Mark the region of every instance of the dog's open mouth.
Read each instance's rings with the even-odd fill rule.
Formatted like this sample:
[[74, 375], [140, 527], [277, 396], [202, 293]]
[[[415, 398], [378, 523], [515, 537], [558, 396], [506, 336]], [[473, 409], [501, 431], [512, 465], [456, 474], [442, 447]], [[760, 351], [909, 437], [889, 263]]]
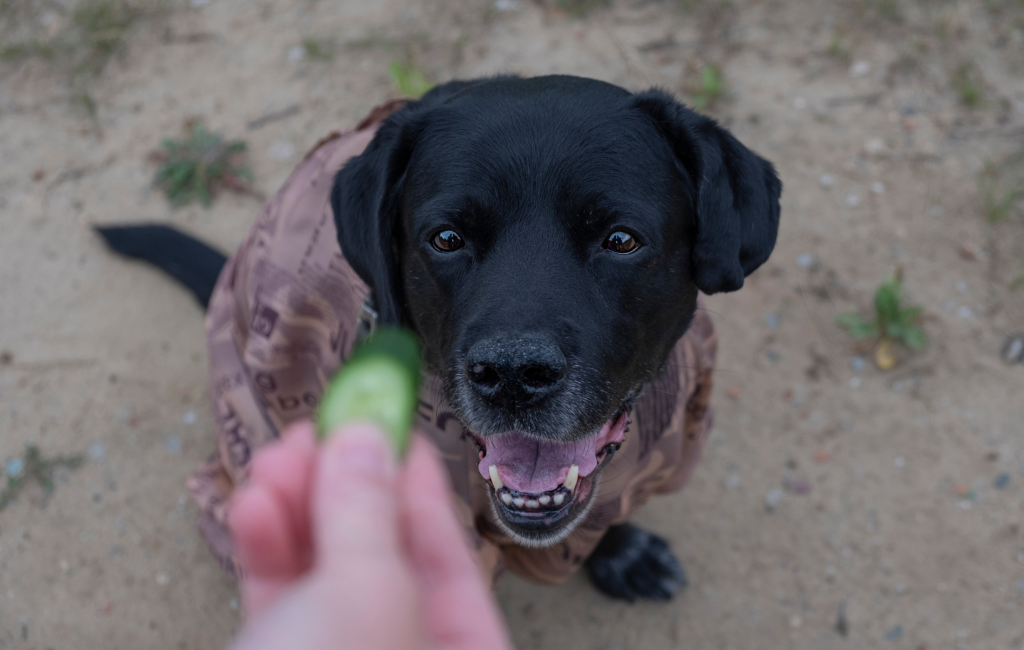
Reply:
[[574, 510], [578, 510], [587, 503], [595, 487], [594, 481], [603, 462], [618, 449], [624, 439], [628, 420], [627, 411], [623, 409], [605, 423], [600, 430], [583, 440], [563, 442], [536, 439], [519, 432], [512, 432], [485, 437], [472, 436], [479, 448], [480, 459], [478, 469], [483, 478], [489, 482], [498, 511], [507, 524], [521, 530], [539, 532], [562, 523]]

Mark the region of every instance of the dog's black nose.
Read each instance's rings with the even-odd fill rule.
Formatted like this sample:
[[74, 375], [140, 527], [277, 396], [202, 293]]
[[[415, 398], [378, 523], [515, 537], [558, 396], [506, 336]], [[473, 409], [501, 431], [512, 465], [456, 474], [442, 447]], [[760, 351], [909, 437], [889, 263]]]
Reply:
[[489, 399], [513, 400], [521, 404], [538, 399], [556, 390], [565, 374], [566, 360], [559, 347], [552, 342], [541, 338], [523, 338], [519, 339], [491, 339], [478, 342], [472, 347], [467, 355], [466, 373], [475, 390], [482, 396]]

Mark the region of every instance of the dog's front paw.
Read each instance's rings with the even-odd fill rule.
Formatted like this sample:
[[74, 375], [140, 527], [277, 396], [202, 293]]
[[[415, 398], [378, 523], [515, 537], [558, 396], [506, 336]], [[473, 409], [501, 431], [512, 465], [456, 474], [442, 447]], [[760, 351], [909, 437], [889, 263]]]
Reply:
[[592, 581], [598, 589], [610, 597], [624, 599], [631, 602], [637, 599], [652, 599], [663, 600], [672, 598], [678, 590], [686, 586], [687, 580], [684, 570], [663, 539], [628, 523], [609, 528], [586, 563], [587, 570]]

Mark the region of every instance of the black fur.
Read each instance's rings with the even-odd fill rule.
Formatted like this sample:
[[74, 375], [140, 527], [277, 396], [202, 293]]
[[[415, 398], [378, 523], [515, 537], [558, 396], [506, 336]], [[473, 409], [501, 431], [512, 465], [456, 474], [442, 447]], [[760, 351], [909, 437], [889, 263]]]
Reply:
[[585, 564], [588, 574], [596, 587], [610, 597], [634, 601], [639, 598], [659, 600], [670, 599], [681, 589], [686, 587], [688, 582], [685, 572], [663, 539], [627, 523], [611, 527], [604, 536]]
[[745, 278], [767, 260], [775, 244], [779, 225], [781, 184], [772, 164], [753, 153], [711, 119], [693, 112], [678, 103], [669, 95], [655, 90], [636, 95], [636, 105], [651, 115], [670, 143], [679, 162], [694, 181], [695, 197], [696, 236], [693, 259], [694, 279], [699, 289], [707, 295], [741, 289]]

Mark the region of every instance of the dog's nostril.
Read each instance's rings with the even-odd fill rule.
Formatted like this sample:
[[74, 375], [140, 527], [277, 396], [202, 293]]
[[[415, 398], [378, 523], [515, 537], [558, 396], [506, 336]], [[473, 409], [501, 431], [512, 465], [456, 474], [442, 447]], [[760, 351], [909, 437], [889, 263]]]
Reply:
[[494, 367], [486, 364], [477, 363], [472, 365], [469, 370], [469, 378], [474, 383], [487, 388], [494, 388], [500, 381], [500, 376]]
[[545, 365], [534, 364], [528, 366], [522, 370], [521, 375], [523, 384], [528, 388], [537, 389], [543, 389], [551, 386], [558, 382], [562, 375], [561, 370]]

